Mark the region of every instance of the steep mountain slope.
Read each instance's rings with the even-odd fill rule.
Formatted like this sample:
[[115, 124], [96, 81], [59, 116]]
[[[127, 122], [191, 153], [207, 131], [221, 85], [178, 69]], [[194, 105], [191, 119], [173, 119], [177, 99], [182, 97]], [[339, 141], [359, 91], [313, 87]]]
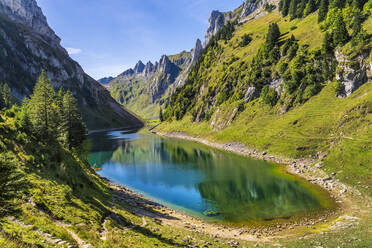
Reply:
[[[372, 20], [370, 13], [371, 2], [364, 1], [361, 7], [355, 7], [351, 4], [341, 3], [340, 7], [333, 7], [332, 1], [325, 21], [318, 22], [317, 5], [300, 18], [288, 16], [283, 17], [283, 12], [276, 9], [272, 13], [232, 26], [224, 25], [211, 40], [187, 79], [185, 85], [177, 90], [172, 96], [168, 107], [164, 114], [167, 121], [157, 128], [160, 132], [179, 132], [220, 142], [239, 142], [259, 151], [267, 151], [274, 155], [295, 158], [310, 158], [321, 161], [328, 172], [340, 171], [336, 176], [370, 194], [371, 180], [371, 135], [372, 101], [371, 80], [372, 76], [371, 51]], [[360, 28], [355, 20], [359, 20]], [[347, 29], [347, 33], [339, 31]]]
[[200, 40], [198, 40], [194, 49], [189, 52], [184, 51], [178, 54], [169, 56], [165, 55], [162, 56], [159, 62], [154, 63], [148, 62], [145, 66], [140, 60], [133, 69], [129, 69], [124, 72], [111, 81], [108, 86], [112, 96], [119, 102], [132, 111], [141, 115], [146, 118], [158, 118], [159, 110], [159, 105], [164, 105], [166, 97], [178, 85], [182, 85], [186, 76], [202, 51], [202, 45]]
[[86, 74], [84, 72], [80, 65], [71, 59], [66, 51], [60, 44], [60, 39], [48, 25], [47, 21], [41, 10], [37, 5], [36, 0], [0, 0], [0, 80], [6, 82], [10, 87], [14, 96], [21, 101], [24, 96], [28, 96], [31, 92], [42, 69], [46, 70], [53, 83], [56, 88], [62, 86], [67, 89], [70, 89], [77, 98], [84, 117], [84, 119], [90, 129], [118, 126], [122, 126], [141, 125], [141, 122], [122, 108], [100, 84]]
[[[159, 118], [159, 108], [166, 108], [168, 104], [170, 95], [179, 87], [183, 86], [188, 76], [203, 50], [210, 41], [214, 35], [216, 35], [221, 28], [229, 23], [236, 22], [243, 22], [243, 21], [256, 18], [267, 13], [266, 4], [272, 4], [277, 1], [271, 0], [257, 0], [253, 1], [249, 0], [234, 11], [226, 12], [212, 11], [209, 21], [209, 26], [206, 32], [204, 45], [199, 39], [191, 52], [182, 52], [175, 55], [162, 57], [161, 60], [154, 65], [150, 62], [144, 65], [140, 60], [134, 69], [130, 69], [121, 74], [113, 80], [110, 81], [109, 89], [113, 97], [124, 106], [146, 118], [155, 119]], [[169, 68], [170, 71], [164, 73], [164, 66]]]

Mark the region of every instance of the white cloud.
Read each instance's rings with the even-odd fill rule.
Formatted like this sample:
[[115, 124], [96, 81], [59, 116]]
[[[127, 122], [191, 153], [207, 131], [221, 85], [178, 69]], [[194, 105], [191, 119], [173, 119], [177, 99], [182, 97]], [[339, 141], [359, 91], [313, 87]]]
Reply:
[[67, 51], [69, 55], [71, 55], [78, 54], [82, 52], [82, 50], [77, 48], [66, 48]]

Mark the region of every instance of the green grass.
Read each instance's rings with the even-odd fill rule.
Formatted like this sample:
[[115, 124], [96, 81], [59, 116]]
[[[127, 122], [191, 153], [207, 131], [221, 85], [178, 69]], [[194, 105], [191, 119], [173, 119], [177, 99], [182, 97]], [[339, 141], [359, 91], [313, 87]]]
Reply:
[[327, 169], [333, 172], [343, 171], [336, 176], [355, 186], [372, 196], [372, 191], [364, 186], [371, 187], [372, 173], [370, 167], [372, 163], [372, 139], [370, 126], [372, 122], [372, 83], [365, 84], [349, 98], [341, 99], [336, 97], [335, 91], [336, 83], [331, 83], [318, 95], [312, 98], [302, 106], [296, 108], [282, 115], [278, 113], [277, 109], [271, 109], [259, 99], [247, 104], [244, 112], [240, 113], [231, 125], [220, 131], [213, 130], [208, 122], [197, 123], [191, 122], [191, 118], [187, 117], [180, 121], [162, 123], [157, 129], [162, 132], [184, 132], [190, 135], [204, 137], [210, 140], [223, 143], [230, 142], [240, 142], [251, 148], [261, 151], [268, 151], [273, 154], [292, 158], [315, 157], [318, 152], [325, 152], [329, 154], [324, 160]]

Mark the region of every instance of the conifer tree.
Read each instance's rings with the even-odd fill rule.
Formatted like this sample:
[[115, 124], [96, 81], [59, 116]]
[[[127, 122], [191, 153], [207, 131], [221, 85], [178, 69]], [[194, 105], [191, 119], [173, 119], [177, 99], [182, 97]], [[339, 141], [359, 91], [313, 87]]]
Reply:
[[163, 112], [161, 108], [160, 109], [159, 116], [160, 122], [163, 122], [164, 120]]
[[331, 8], [337, 8], [341, 9], [345, 7], [346, 1], [344, 0], [330, 0], [332, 1], [330, 5]]
[[77, 106], [76, 100], [69, 89], [63, 96], [63, 108], [62, 125], [63, 135], [65, 138], [65, 143], [69, 149], [79, 147], [83, 142], [85, 138], [86, 132], [86, 128], [82, 120], [82, 118]]
[[360, 32], [362, 28], [363, 18], [362, 14], [359, 9], [355, 9], [352, 21], [351, 27], [353, 31], [352, 33], [352, 37], [354, 37]]
[[292, 0], [281, 0], [280, 4], [279, 9], [283, 16], [284, 17], [286, 17], [289, 13], [289, 9], [291, 1]]
[[45, 71], [43, 70], [35, 86], [33, 94], [31, 96], [29, 104], [28, 103], [29, 109], [30, 117], [35, 133], [42, 138], [51, 138], [55, 137], [57, 129], [58, 115], [58, 111], [56, 111], [58, 108], [55, 101], [56, 94], [51, 84], [51, 80], [47, 76]]
[[11, 94], [11, 90], [9, 87], [5, 82], [4, 84], [0, 84], [0, 109], [5, 108], [10, 108], [14, 102], [12, 92]]
[[304, 16], [306, 16], [314, 12], [315, 10], [316, 12], [316, 8], [317, 8], [315, 0], [309, 0], [308, 4], [307, 2], [306, 8], [304, 12]]
[[289, 6], [289, 11], [290, 19], [292, 20], [296, 18], [297, 16], [297, 9], [299, 1], [300, 0], [291, 0], [290, 7]]
[[275, 23], [271, 23], [273, 24], [270, 24], [267, 36], [266, 43], [268, 51], [269, 51], [275, 47], [278, 43], [281, 35], [279, 28], [279, 26]]
[[25, 184], [23, 177], [16, 169], [16, 165], [12, 162], [10, 158], [0, 155], [0, 214], [0, 218], [6, 216], [10, 214], [14, 211], [15, 207], [13, 200], [18, 197], [21, 191]]
[[346, 25], [343, 19], [342, 14], [339, 14], [336, 19], [334, 26], [333, 33], [333, 42], [335, 46], [339, 45], [343, 45], [348, 42], [349, 38], [349, 35], [347, 30]]
[[318, 22], [321, 22], [325, 20], [328, 12], [329, 2], [328, 0], [321, 0], [319, 9], [318, 18]]
[[307, 3], [308, 0], [301, 0], [301, 1], [298, 6], [296, 15], [298, 18], [302, 18], [304, 15], [304, 13]]
[[332, 36], [327, 32], [326, 32], [323, 40], [322, 49], [323, 54], [326, 55], [333, 53], [333, 49], [332, 42], [333, 44]]

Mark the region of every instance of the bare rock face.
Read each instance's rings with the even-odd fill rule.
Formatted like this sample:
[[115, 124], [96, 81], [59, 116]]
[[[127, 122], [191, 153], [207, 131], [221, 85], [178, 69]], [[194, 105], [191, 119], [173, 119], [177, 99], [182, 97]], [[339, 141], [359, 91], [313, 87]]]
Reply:
[[273, 79], [273, 80], [269, 82], [269, 87], [274, 89], [277, 93], [279, 95], [281, 95], [283, 89], [282, 88], [283, 80], [280, 78], [276, 79]]
[[144, 77], [148, 77], [154, 73], [155, 69], [154, 65], [153, 65], [150, 60], [146, 65], [144, 69], [143, 74]]
[[250, 87], [249, 86], [246, 92], [244, 100], [246, 103], [253, 100], [259, 96], [259, 94], [257, 88], [253, 86]]
[[338, 97], [346, 97], [350, 95], [355, 91], [362, 85], [368, 81], [368, 75], [370, 72], [370, 63], [367, 62], [367, 55], [361, 55], [351, 58], [349, 58], [341, 53], [339, 50], [336, 50], [335, 55], [336, 59], [338, 62], [338, 67], [336, 73], [336, 80], [344, 85], [344, 92]]
[[161, 97], [172, 83], [174, 83], [175, 80], [179, 74], [179, 73], [181, 69], [176, 65], [169, 60], [168, 56], [164, 55], [163, 55], [159, 63], [157, 70], [159, 76], [154, 78], [152, 82], [149, 87], [149, 91], [150, 97], [153, 103]]
[[209, 19], [209, 26], [206, 32], [205, 39], [205, 44], [208, 44], [212, 37], [217, 34], [217, 33], [226, 23], [225, 15], [223, 13], [216, 10], [213, 10]]
[[34, 0], [0, 0], [0, 12], [5, 13], [9, 19], [13, 21], [24, 25], [30, 28], [35, 32], [43, 36], [48, 38], [56, 44], [60, 44], [60, 39], [55, 33], [49, 26], [47, 22], [46, 18], [43, 14], [40, 8]]
[[139, 60], [139, 62], [135, 65], [134, 69], [134, 73], [139, 74], [140, 74], [144, 71], [145, 67], [145, 66], [141, 60]]
[[265, 15], [266, 11], [265, 12], [264, 5], [269, 4], [277, 6], [278, 2], [277, 0], [247, 0], [244, 5], [241, 13], [239, 18], [239, 22], [244, 22], [251, 19], [257, 18], [261, 16]]
[[203, 48], [202, 43], [200, 39], [197, 39], [197, 41], [195, 47], [192, 52], [192, 62], [196, 62], [203, 51]]

